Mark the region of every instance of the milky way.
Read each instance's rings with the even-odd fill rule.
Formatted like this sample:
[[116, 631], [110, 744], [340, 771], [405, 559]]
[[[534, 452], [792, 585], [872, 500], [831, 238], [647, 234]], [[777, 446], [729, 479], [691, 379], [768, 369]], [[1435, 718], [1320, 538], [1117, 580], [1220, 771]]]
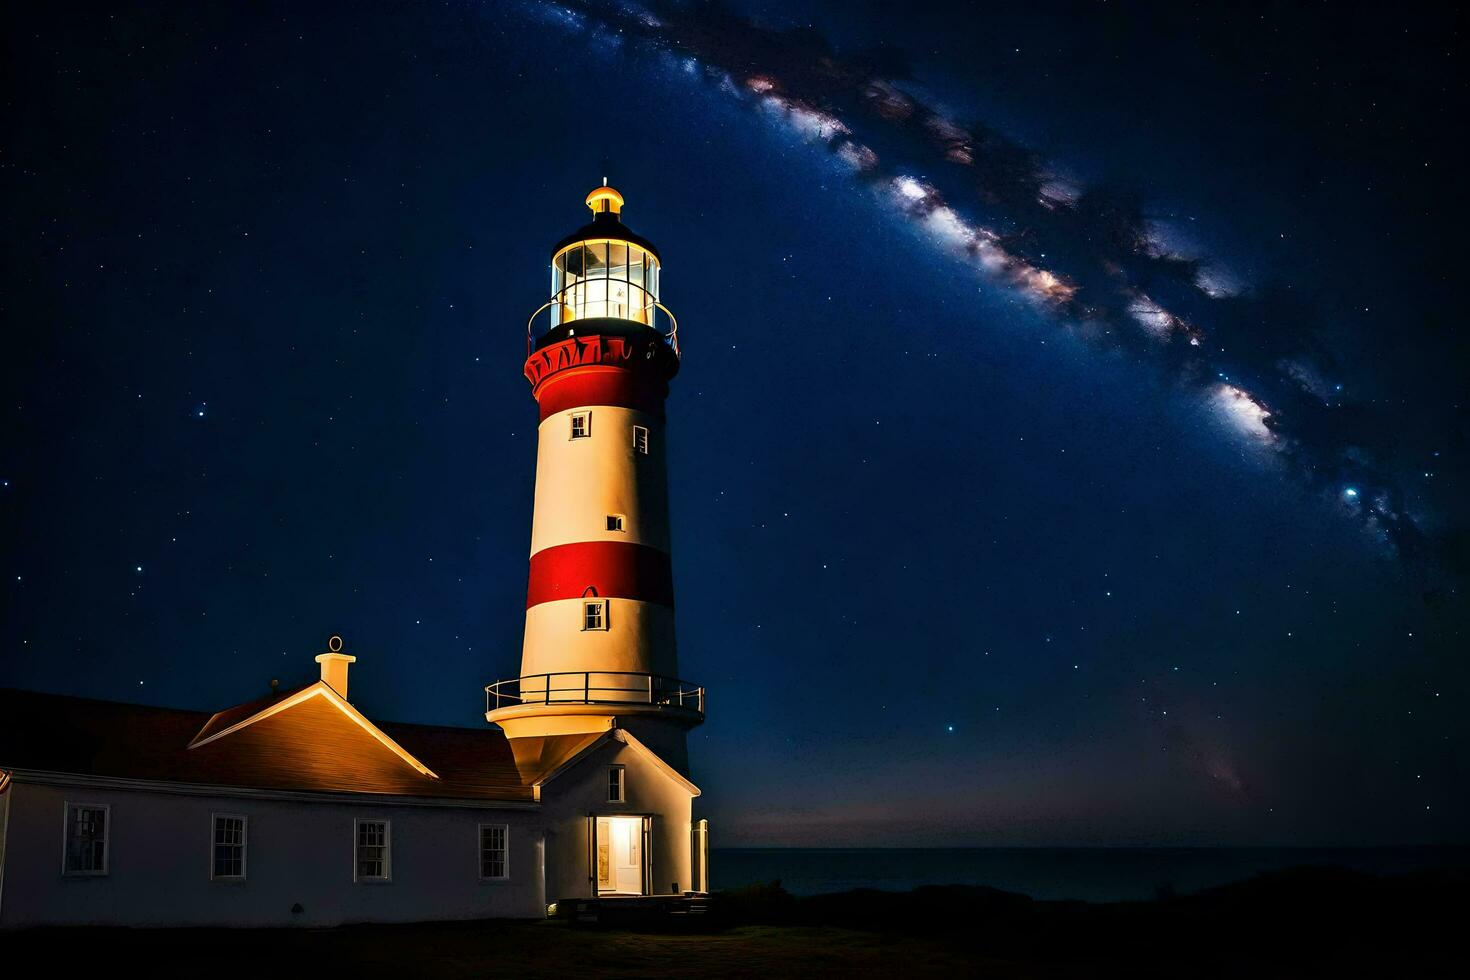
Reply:
[[1066, 177], [1065, 170], [983, 122], [953, 119], [906, 82], [912, 75], [902, 54], [891, 49], [842, 54], [815, 31], [769, 28], [716, 5], [603, 6], [572, 1], [530, 5], [536, 14], [598, 46], [637, 45], [680, 59], [686, 72], [828, 149], [851, 174], [853, 190], [916, 225], [947, 257], [972, 265], [980, 277], [1037, 305], [1061, 329], [1078, 331], [1092, 343], [1158, 360], [1177, 384], [1193, 390], [1250, 445], [1274, 455], [1297, 479], [1357, 521], [1408, 567], [1435, 580], [1456, 562], [1441, 512], [1411, 477], [1438, 464], [1439, 448], [1407, 432], [1342, 379], [1350, 372], [1320, 339], [1329, 316], [1282, 283], [1245, 284], [1226, 266], [1174, 247], [1169, 226], [1149, 219], [1142, 198], [1124, 188], [1082, 185]]

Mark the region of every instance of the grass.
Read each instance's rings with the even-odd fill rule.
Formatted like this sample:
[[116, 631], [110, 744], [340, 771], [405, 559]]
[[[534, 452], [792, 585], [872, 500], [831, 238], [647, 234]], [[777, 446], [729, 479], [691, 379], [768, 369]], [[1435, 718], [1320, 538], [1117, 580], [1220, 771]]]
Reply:
[[[945, 942], [927, 937], [902, 937], [834, 927], [751, 925], [704, 933], [675, 934], [577, 928], [562, 922], [490, 922], [343, 927], [335, 929], [164, 929], [41, 929], [4, 937], [5, 958], [13, 964], [53, 960], [64, 949], [68, 975], [81, 975], [89, 967], [123, 976], [135, 968], [148, 977], [266, 978], [348, 974], [358, 978], [559, 978], [580, 975], [601, 978], [670, 977], [699, 978], [768, 977], [834, 978], [873, 975], [918, 977], [969, 976], [976, 962]], [[1033, 973], [997, 972], [992, 976], [1037, 976]]]
[[682, 920], [680, 931], [581, 928], [563, 920], [348, 926], [334, 929], [38, 929], [0, 935], [0, 964], [65, 963], [67, 976], [89, 972], [156, 977], [263, 978], [351, 975], [355, 978], [517, 978], [586, 977], [779, 978], [891, 977], [906, 980], [933, 977], [1039, 978], [1154, 977], [1459, 977], [1462, 910], [1470, 879], [1462, 872], [1383, 877], [1326, 869], [1298, 869], [1188, 896], [1133, 903], [1040, 902], [983, 888], [923, 888], [907, 893], [863, 891], [796, 899], [773, 885], [717, 896], [706, 918]]

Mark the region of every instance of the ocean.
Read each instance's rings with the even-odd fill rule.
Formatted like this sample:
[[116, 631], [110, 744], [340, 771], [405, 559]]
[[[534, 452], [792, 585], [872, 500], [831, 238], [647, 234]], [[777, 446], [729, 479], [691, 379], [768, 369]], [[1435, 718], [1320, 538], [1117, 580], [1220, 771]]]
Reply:
[[866, 888], [902, 891], [925, 885], [963, 885], [986, 886], [1043, 900], [1124, 901], [1153, 899], [1164, 893], [1183, 894], [1254, 877], [1261, 873], [1299, 866], [1333, 866], [1381, 874], [1470, 867], [1470, 847], [1312, 848], [1052, 848], [907, 849], [714, 848], [710, 855], [712, 887], [719, 890], [778, 880], [791, 894], [806, 895]]

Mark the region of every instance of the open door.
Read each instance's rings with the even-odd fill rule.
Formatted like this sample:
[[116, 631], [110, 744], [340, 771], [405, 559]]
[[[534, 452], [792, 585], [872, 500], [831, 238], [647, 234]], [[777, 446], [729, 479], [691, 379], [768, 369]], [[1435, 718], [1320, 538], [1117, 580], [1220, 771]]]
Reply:
[[594, 894], [646, 895], [648, 844], [648, 817], [610, 817], [596, 817], [593, 833], [593, 872]]

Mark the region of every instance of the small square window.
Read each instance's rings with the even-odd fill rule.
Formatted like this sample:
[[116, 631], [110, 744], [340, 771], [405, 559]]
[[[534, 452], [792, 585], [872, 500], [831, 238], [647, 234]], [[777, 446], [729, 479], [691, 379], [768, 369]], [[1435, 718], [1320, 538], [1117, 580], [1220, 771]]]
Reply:
[[584, 602], [583, 631], [608, 630], [607, 619], [607, 600], [598, 599]]
[[635, 425], [633, 428], [633, 442], [634, 448], [637, 453], [647, 455], [649, 452], [649, 430], [647, 427]]
[[69, 875], [106, 875], [108, 871], [108, 837], [110, 826], [110, 804], [73, 804], [67, 803], [65, 807], [66, 824], [65, 828], [63, 873]]
[[246, 876], [246, 851], [247, 819], [244, 815], [224, 814], [213, 814], [211, 880], [243, 880]]
[[590, 438], [590, 412], [580, 412], [570, 415], [570, 439]]
[[503, 880], [508, 878], [508, 825], [490, 824], [481, 824], [479, 828], [480, 834], [480, 879], [485, 880]]
[[620, 532], [625, 531], [625, 520], [624, 515], [607, 515], [606, 520], [606, 530], [611, 532], [613, 531]]
[[625, 802], [625, 771], [622, 765], [609, 766], [608, 775], [608, 802]]

